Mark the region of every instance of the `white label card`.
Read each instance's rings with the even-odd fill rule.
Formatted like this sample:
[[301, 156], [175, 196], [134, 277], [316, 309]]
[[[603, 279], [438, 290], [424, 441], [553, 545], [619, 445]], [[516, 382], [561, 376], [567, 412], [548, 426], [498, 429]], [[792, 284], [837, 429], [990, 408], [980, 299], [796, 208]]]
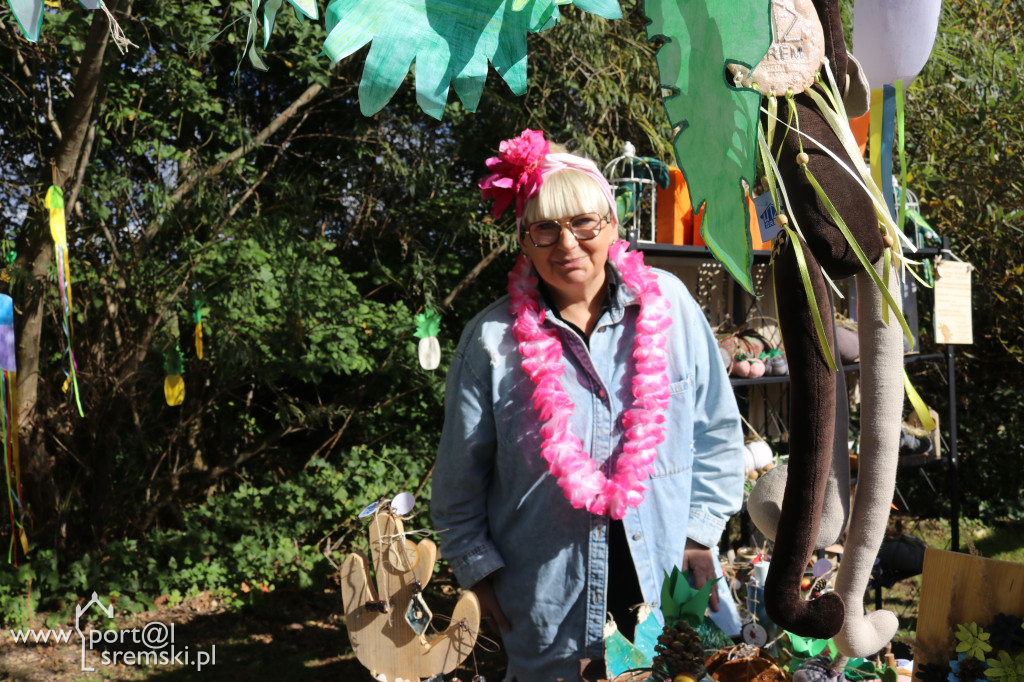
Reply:
[[974, 267], [969, 263], [950, 260], [936, 259], [934, 297], [935, 302], [934, 319], [934, 331], [935, 341], [940, 344], [973, 344], [971, 292], [971, 273]]

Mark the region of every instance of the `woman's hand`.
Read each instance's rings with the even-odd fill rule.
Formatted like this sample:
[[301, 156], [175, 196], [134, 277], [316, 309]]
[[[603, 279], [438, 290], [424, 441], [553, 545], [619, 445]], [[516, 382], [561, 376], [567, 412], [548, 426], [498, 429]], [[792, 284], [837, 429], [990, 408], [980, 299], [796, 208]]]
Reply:
[[[689, 569], [693, 578], [695, 588], [699, 589], [707, 582], [717, 577], [713, 560], [712, 550], [688, 538], [685, 546], [682, 570]], [[712, 611], [718, 612], [719, 608], [719, 597], [714, 585], [709, 594], [709, 605]]]
[[476, 594], [480, 605], [481, 619], [494, 633], [498, 633], [510, 630], [511, 626], [499, 605], [490, 577], [485, 577], [470, 589]]

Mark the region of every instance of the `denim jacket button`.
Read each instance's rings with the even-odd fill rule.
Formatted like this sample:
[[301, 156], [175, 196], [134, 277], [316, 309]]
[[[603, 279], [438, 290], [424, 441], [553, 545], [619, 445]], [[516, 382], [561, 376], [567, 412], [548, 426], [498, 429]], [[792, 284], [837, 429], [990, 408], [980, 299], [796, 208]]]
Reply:
[[641, 533], [637, 533], [632, 536], [632, 540], [638, 541], [642, 539], [642, 535]]

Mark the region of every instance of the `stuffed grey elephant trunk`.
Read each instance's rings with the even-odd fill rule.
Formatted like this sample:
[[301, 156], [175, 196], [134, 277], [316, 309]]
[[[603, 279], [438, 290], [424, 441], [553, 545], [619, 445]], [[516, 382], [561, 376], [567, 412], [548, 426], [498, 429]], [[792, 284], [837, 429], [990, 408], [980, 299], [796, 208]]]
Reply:
[[[836, 590], [846, 605], [844, 624], [835, 641], [840, 652], [851, 657], [865, 657], [878, 651], [894, 636], [898, 628], [898, 618], [892, 612], [880, 610], [865, 615], [863, 602], [874, 561], [883, 540], [895, 487], [904, 392], [901, 376], [903, 371], [903, 348], [902, 331], [893, 311], [888, 311], [888, 324], [883, 319], [883, 295], [865, 272], [856, 277], [859, 309], [858, 328], [861, 356], [861, 378], [860, 451], [857, 483], [848, 535], [836, 581]], [[888, 274], [888, 285], [894, 301], [902, 301], [900, 282], [893, 268]], [[883, 259], [875, 264], [876, 273], [885, 278]]]

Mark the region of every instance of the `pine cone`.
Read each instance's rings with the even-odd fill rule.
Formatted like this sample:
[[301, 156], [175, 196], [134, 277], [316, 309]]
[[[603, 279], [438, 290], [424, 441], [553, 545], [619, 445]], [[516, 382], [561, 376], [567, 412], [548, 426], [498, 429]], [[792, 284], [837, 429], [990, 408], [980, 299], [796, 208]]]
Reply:
[[656, 655], [653, 661], [653, 667], [664, 674], [666, 679], [672, 679], [679, 675], [684, 675], [696, 680], [704, 675], [704, 654], [701, 640], [694, 629], [683, 619], [670, 626], [666, 625], [658, 639], [655, 649]]

